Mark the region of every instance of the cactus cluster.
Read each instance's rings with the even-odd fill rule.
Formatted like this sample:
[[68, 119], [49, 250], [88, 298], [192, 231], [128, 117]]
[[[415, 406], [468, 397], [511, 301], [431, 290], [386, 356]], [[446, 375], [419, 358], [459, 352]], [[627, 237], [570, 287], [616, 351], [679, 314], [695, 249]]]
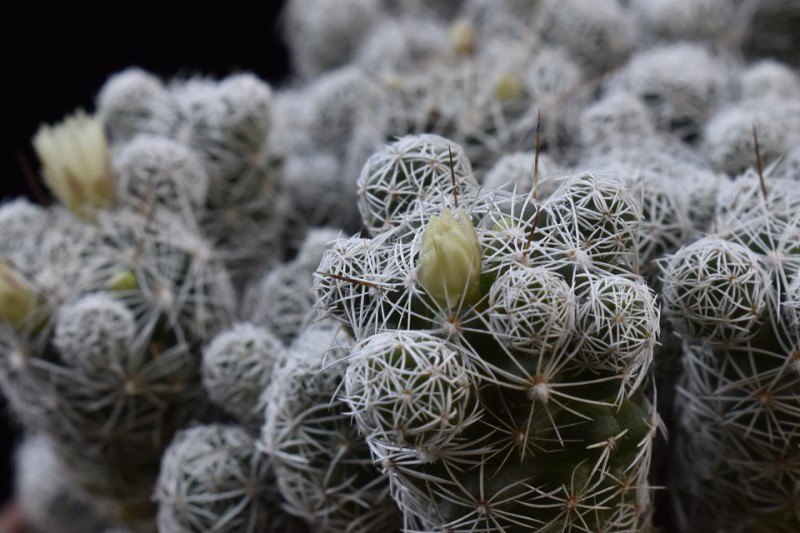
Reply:
[[[380, 225], [369, 224], [373, 211], [362, 209], [371, 237], [337, 240], [324, 256], [314, 280], [319, 302], [356, 335], [344, 377], [343, 397], [376, 462], [389, 477], [393, 495], [404, 515], [407, 531], [619, 530], [644, 528], [650, 518], [650, 489], [647, 480], [652, 440], [659, 423], [653, 407], [643, 393], [659, 328], [659, 314], [652, 291], [631, 269], [636, 262], [641, 209], [618, 179], [585, 173], [564, 181], [550, 198], [540, 203], [532, 196], [483, 189], [471, 181], [461, 148], [451, 143], [449, 169], [433, 157], [419, 163], [417, 153], [432, 153], [446, 140], [430, 135], [401, 138], [370, 158], [361, 176], [360, 199], [389, 198], [396, 200]], [[406, 186], [418, 191], [411, 203], [400, 194], [385, 194], [386, 189], [402, 191]], [[390, 161], [396, 170], [388, 173], [383, 163]]]
[[672, 324], [681, 334], [686, 346], [678, 398], [681, 414], [677, 453], [678, 480], [675, 484], [685, 523], [708, 530], [743, 531], [792, 531], [800, 527], [796, 506], [798, 470], [796, 464], [797, 451], [798, 337], [797, 326], [800, 218], [800, 189], [798, 180], [772, 179], [764, 189], [758, 186], [759, 177], [751, 171], [733, 181], [719, 198], [729, 201], [717, 207], [717, 233], [689, 244], [663, 260], [663, 304]]
[[[32, 140], [54, 202], [48, 207], [16, 199], [0, 206], [0, 388], [30, 435], [19, 454], [19, 498], [41, 529], [160, 532], [604, 531], [798, 531], [796, 442], [800, 265], [800, 78], [789, 29], [799, 13], [789, 0], [738, 2], [734, 0], [287, 0], [283, 25], [293, 67], [291, 83], [273, 87], [249, 73], [163, 80], [137, 67], [113, 75], [98, 92], [95, 113], [79, 112], [59, 125], [43, 127]], [[45, 491], [42, 467], [56, 476]]]

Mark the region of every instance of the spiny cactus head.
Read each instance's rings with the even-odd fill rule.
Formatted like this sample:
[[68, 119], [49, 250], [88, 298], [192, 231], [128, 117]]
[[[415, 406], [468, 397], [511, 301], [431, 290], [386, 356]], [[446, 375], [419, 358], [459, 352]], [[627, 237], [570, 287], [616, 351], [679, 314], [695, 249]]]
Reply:
[[755, 336], [767, 305], [770, 292], [769, 278], [764, 269], [762, 258], [741, 245], [712, 236], [702, 239], [684, 247], [662, 261], [662, 303], [668, 317], [677, 331], [688, 338], [704, 339], [716, 344], [728, 344], [746, 341]]
[[627, 56], [634, 44], [633, 24], [618, 0], [605, 2], [601, 5], [585, 0], [571, 0], [564, 2], [556, 0], [543, 0], [538, 4], [535, 19], [535, 27], [547, 42], [564, 48], [569, 54], [583, 66], [593, 72], [599, 72], [616, 64]]
[[501, 343], [513, 349], [527, 351], [534, 355], [558, 349], [574, 334], [576, 304], [575, 297], [569, 285], [557, 274], [543, 267], [520, 267], [509, 269], [498, 277], [491, 287], [489, 295], [489, 306], [487, 310], [492, 332]]
[[141, 136], [124, 145], [114, 159], [114, 169], [117, 180], [118, 200], [122, 205], [144, 212], [156, 206], [181, 215], [186, 220], [193, 221], [201, 215], [205, 205], [209, 182], [209, 177], [199, 157], [185, 145], [163, 137]]
[[125, 359], [132, 350], [136, 331], [135, 315], [121, 302], [108, 293], [95, 293], [83, 297], [59, 310], [53, 342], [65, 363], [88, 372], [97, 372], [117, 366], [123, 367]]
[[238, 73], [221, 80], [217, 87], [218, 97], [220, 101], [220, 111], [215, 124], [226, 136], [235, 141], [238, 153], [245, 157], [255, 157], [262, 148], [271, 126], [272, 102], [272, 91], [269, 85], [251, 73]]
[[757, 167], [754, 131], [759, 144], [759, 155], [765, 168], [776, 162], [788, 152], [792, 145], [791, 130], [800, 131], [800, 128], [792, 126], [800, 123], [787, 112], [788, 101], [774, 100], [744, 103], [720, 109], [707, 123], [703, 133], [704, 142], [709, 158], [716, 168], [733, 176], [739, 175], [748, 169]]
[[749, 66], [740, 73], [739, 78], [740, 91], [742, 100], [761, 99], [767, 98], [790, 99], [800, 97], [800, 77], [789, 66], [774, 59], [767, 58], [756, 62]]
[[[40, 252], [39, 243], [44, 239], [51, 222], [49, 210], [32, 203], [24, 198], [19, 198], [0, 205], [0, 225], [3, 229], [3, 238], [0, 242], [0, 257], [27, 265], [32, 266]], [[36, 247], [30, 244], [36, 242]]]
[[155, 490], [155, 498], [159, 505], [157, 524], [162, 531], [192, 532], [222, 530], [252, 533], [259, 531], [279, 532], [285, 530], [287, 518], [278, 506], [279, 498], [275, 491], [269, 458], [256, 450], [255, 442], [243, 429], [234, 426], [208, 425], [194, 427], [181, 431], [169, 446], [162, 459], [161, 470]]
[[641, 206], [629, 193], [622, 182], [615, 177], [583, 173], [566, 182], [547, 202], [547, 206], [555, 213], [551, 217], [558, 221], [562, 238], [577, 245], [582, 250], [594, 261], [609, 265], [630, 263], [635, 261], [641, 225]]
[[278, 485], [288, 511], [304, 520], [312, 530], [330, 533], [341, 531], [364, 531], [387, 532], [398, 528], [398, 512], [388, 493], [388, 481], [373, 466], [369, 450], [342, 402], [331, 400], [343, 384], [345, 365], [340, 359], [351, 349], [352, 341], [339, 325], [329, 320], [309, 325], [290, 348], [289, 355], [275, 371], [272, 382], [262, 397], [266, 412], [266, 421], [261, 431], [260, 447], [272, 456]]
[[159, 78], [139, 68], [129, 68], [113, 75], [105, 82], [97, 97], [96, 105], [110, 142], [115, 145], [129, 141], [137, 135], [143, 133], [153, 134], [166, 133], [176, 120], [174, 105], [171, 101], [171, 95]]
[[215, 403], [236, 417], [247, 428], [258, 429], [263, 423], [263, 412], [259, 412], [259, 397], [271, 380], [273, 367], [286, 357], [285, 350], [279, 339], [265, 329], [248, 323], [240, 323], [218, 334], [204, 350], [202, 372], [203, 385]]
[[465, 429], [475, 421], [478, 405], [475, 383], [458, 347], [444, 340], [422, 332], [407, 332], [402, 330], [375, 334], [357, 345], [351, 355], [345, 379], [345, 399], [362, 433], [372, 439], [393, 443], [398, 446], [414, 448], [424, 460], [436, 455], [438, 450], [449, 445]]
[[619, 372], [628, 391], [635, 391], [646, 376], [646, 369], [650, 366], [659, 332], [659, 311], [653, 294], [642, 280], [627, 279], [620, 276], [604, 276], [590, 280], [576, 289], [580, 302], [577, 312], [577, 331], [580, 337], [579, 348], [576, 356], [594, 371]]
[[466, 188], [477, 186], [470, 163], [459, 145], [437, 135], [426, 134], [404, 137], [378, 151], [367, 160], [358, 181], [358, 201], [363, 221], [373, 236], [399, 225], [423, 202], [442, 203], [455, 206], [458, 201], [453, 199]]
[[678, 43], [658, 46], [638, 53], [608, 82], [611, 88], [627, 91], [639, 97], [648, 108], [658, 128], [669, 131], [684, 139], [691, 140], [695, 138], [707, 119], [719, 103], [727, 80], [728, 72], [719, 59], [713, 55], [707, 47], [692, 43]]
[[325, 252], [318, 268], [313, 277], [313, 289], [318, 307], [327, 310], [330, 315], [350, 327], [359, 336], [367, 332], [374, 332], [375, 328], [382, 326], [383, 319], [380, 315], [382, 308], [382, 297], [392, 289], [392, 281], [384, 275], [391, 257], [389, 249], [370, 239], [340, 239], [332, 244], [331, 248]]
[[597, 152], [615, 145], [630, 145], [641, 142], [642, 138], [654, 135], [655, 127], [646, 107], [639, 98], [629, 92], [619, 91], [610, 94], [590, 104], [582, 111], [580, 120], [581, 124], [580, 130], [582, 143], [585, 148], [591, 151]]

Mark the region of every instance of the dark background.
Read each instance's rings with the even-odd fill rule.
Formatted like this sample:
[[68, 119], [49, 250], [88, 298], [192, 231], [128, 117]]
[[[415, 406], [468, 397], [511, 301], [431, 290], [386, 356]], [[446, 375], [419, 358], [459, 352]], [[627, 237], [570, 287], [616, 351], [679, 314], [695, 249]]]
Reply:
[[[0, 0], [0, 184], [0, 199], [24, 195], [35, 198], [23, 168], [27, 164], [35, 175], [39, 166], [29, 142], [41, 123], [56, 123], [79, 107], [92, 111], [95, 94], [110, 75], [130, 66], [137, 66], [168, 79], [177, 75], [205, 74], [218, 78], [234, 72], [249, 71], [274, 84], [285, 78], [288, 68], [287, 54], [277, 27], [283, 0], [264, 0], [248, 3], [240, 1], [209, 1], [204, 8], [200, 2], [179, 2], [140, 0], [126, 2], [74, 1]], [[9, 497], [12, 483], [11, 452], [18, 433], [0, 396], [0, 504]]]

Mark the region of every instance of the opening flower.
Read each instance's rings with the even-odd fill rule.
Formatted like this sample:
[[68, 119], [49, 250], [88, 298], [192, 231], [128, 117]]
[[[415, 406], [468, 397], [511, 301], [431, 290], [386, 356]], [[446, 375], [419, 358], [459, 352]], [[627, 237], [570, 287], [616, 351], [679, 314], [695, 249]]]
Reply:
[[480, 283], [481, 249], [477, 234], [470, 217], [464, 210], [458, 210], [455, 217], [449, 209], [445, 209], [440, 216], [432, 217], [423, 233], [418, 269], [418, 280], [425, 289], [440, 305], [452, 308], [460, 305], [467, 306], [475, 303], [480, 297]]
[[87, 115], [83, 110], [79, 110], [73, 115], [69, 116], [62, 122], [53, 126], [42, 125], [31, 142], [42, 164], [45, 182], [61, 203], [74, 213], [84, 218], [92, 218], [94, 211], [109, 204], [114, 196], [113, 185], [110, 174], [109, 152], [101, 121], [97, 117]]

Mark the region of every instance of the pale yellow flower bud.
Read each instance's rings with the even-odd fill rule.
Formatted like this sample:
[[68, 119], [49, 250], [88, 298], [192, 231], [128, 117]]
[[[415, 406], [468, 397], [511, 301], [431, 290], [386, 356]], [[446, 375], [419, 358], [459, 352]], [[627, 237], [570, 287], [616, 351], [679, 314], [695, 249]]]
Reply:
[[31, 311], [35, 303], [35, 294], [30, 288], [8, 264], [0, 259], [0, 323], [5, 323], [17, 329], [23, 326]]
[[452, 24], [449, 37], [452, 48], [458, 55], [471, 55], [475, 52], [476, 38], [476, 30], [472, 23], [466, 19], [459, 19]]
[[101, 121], [94, 116], [90, 116], [80, 109], [73, 115], [68, 117], [62, 122], [53, 126], [42, 125], [31, 142], [42, 164], [45, 182], [60, 202], [77, 215], [86, 218], [93, 218], [94, 211], [109, 204], [114, 196], [113, 185], [110, 174], [109, 152]]
[[509, 102], [515, 100], [524, 96], [524, 89], [518, 77], [510, 73], [503, 73], [496, 81], [494, 87], [494, 97], [501, 102]]
[[480, 283], [481, 249], [477, 234], [469, 215], [463, 210], [457, 210], [457, 219], [449, 209], [445, 209], [439, 217], [432, 217], [423, 233], [417, 274], [419, 282], [438, 304], [451, 308], [461, 305], [466, 306], [474, 304], [480, 297]]

